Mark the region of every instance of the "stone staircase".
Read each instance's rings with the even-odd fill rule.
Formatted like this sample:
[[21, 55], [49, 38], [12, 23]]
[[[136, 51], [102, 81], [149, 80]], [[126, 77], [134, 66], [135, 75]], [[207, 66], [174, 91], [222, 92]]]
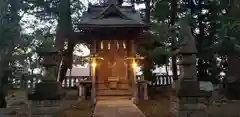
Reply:
[[100, 84], [98, 84], [96, 88], [96, 97], [97, 101], [106, 100], [131, 100], [132, 96], [132, 93], [130, 89], [128, 84], [119, 84], [119, 87], [115, 89], [111, 89], [106, 85], [102, 83]]

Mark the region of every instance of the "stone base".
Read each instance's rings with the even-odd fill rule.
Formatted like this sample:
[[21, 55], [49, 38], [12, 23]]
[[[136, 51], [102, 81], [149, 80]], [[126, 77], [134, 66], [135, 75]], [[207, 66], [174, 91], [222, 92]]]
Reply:
[[30, 117], [50, 117], [54, 115], [54, 114], [62, 109], [61, 101], [57, 100], [51, 101], [47, 100], [44, 100], [40, 101], [32, 101], [30, 105], [30, 114], [29, 112]]
[[193, 100], [185, 100], [187, 99], [183, 100], [184, 99], [180, 100], [177, 96], [171, 96], [170, 103], [171, 101], [170, 106], [170, 117], [208, 117], [207, 106], [205, 104], [197, 102], [194, 98], [190, 98]]
[[[7, 104], [7, 109], [10, 111], [6, 114], [11, 115], [12, 115], [11, 117], [14, 115], [14, 116], [19, 117], [21, 117], [28, 116], [29, 112], [28, 109], [30, 108], [28, 107], [29, 103], [27, 97], [27, 92], [23, 90], [16, 90], [18, 91], [14, 91], [14, 93], [10, 93], [5, 97]], [[1, 115], [0, 117], [2, 117]], [[5, 117], [4, 115], [3, 117]]]
[[208, 117], [207, 108], [204, 104], [182, 104], [180, 105], [179, 116], [177, 117]]
[[62, 89], [61, 84], [61, 83], [53, 81], [48, 81], [50, 82], [45, 82], [36, 84], [36, 88], [34, 93], [32, 94], [30, 94], [28, 95], [30, 100], [59, 100], [64, 96], [64, 92], [60, 89]]
[[227, 86], [227, 97], [232, 100], [240, 100], [240, 90], [238, 90], [240, 87], [240, 81], [236, 81], [238, 82], [228, 83]]
[[205, 104], [180, 104], [179, 107], [179, 109], [171, 109], [170, 117], [208, 117], [208, 115], [207, 108]]
[[[193, 81], [192, 78], [184, 77], [184, 78], [180, 80], [180, 84], [181, 88], [180, 86], [177, 91], [177, 95], [180, 97], [199, 97], [200, 95], [200, 90], [198, 82], [197, 83], [194, 79]], [[191, 90], [189, 89], [190, 87], [191, 89]], [[191, 80], [186, 80], [189, 79]]]

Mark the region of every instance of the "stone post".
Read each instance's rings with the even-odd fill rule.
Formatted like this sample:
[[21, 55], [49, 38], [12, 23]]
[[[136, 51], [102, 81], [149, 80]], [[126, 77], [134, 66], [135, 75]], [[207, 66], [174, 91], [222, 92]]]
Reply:
[[148, 94], [148, 83], [146, 81], [144, 84], [144, 100], [148, 100], [149, 99]]
[[79, 95], [78, 93], [79, 99], [79, 101], [86, 100], [85, 96], [86, 98], [85, 93], [85, 88], [83, 84], [79, 84], [78, 91], [79, 89]]
[[[192, 36], [188, 36], [190, 37], [185, 37], [185, 38], [182, 44], [182, 47], [179, 52], [181, 59], [180, 66], [181, 64], [181, 73], [180, 78], [175, 84], [175, 93], [176, 95], [171, 97], [171, 108], [170, 110], [172, 117], [207, 117], [206, 106], [198, 101], [198, 98], [200, 98], [200, 91], [199, 84], [197, 80], [196, 59], [196, 55], [197, 51], [196, 47], [195, 40]], [[191, 35], [191, 32], [188, 33]]]

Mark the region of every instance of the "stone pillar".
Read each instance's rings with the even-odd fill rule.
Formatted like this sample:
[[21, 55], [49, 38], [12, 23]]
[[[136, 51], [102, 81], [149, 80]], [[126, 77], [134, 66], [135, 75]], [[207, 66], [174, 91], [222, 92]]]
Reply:
[[78, 88], [79, 92], [79, 97], [82, 97], [83, 95], [83, 91], [82, 90], [83, 86], [81, 85], [80, 84]]
[[148, 94], [148, 85], [146, 81], [144, 84], [144, 100], [148, 100], [149, 99]]
[[[172, 116], [175, 117], [206, 117], [208, 116], [206, 110], [206, 105], [202, 104], [203, 103], [198, 102], [198, 98], [200, 98], [200, 91], [199, 84], [197, 80], [196, 60], [196, 54], [197, 52], [195, 43], [195, 39], [191, 36], [190, 36], [186, 38], [185, 38], [182, 44], [182, 48], [180, 48], [180, 52], [179, 52], [181, 59], [180, 66], [181, 64], [181, 73], [180, 78], [177, 82], [176, 80], [175, 93], [176, 95], [171, 97], [171, 107], [170, 111]], [[191, 32], [188, 33], [191, 34]]]
[[80, 84], [78, 88], [79, 92], [79, 101], [86, 100], [85, 89], [84, 85]]

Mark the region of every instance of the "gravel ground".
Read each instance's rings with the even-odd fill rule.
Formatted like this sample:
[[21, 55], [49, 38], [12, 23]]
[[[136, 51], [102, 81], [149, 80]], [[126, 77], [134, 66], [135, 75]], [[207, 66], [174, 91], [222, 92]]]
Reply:
[[[154, 100], [140, 101], [138, 105], [138, 106], [143, 112], [146, 116], [147, 117], [166, 117], [168, 116], [169, 108], [169, 100], [166, 98], [159, 98], [161, 99]], [[208, 107], [208, 111], [209, 117], [240, 117], [240, 102], [231, 102], [233, 103], [221, 104], [213, 104], [209, 106]]]
[[139, 101], [139, 104], [137, 105], [142, 112], [147, 116], [145, 117], [167, 117], [169, 110], [169, 100], [166, 98], [159, 98], [161, 99], [153, 100], [149, 100], [143, 101], [145, 100]]
[[[87, 101], [77, 102], [77, 95], [76, 97], [77, 92], [73, 91], [69, 91], [69, 97], [63, 101], [63, 105], [64, 109], [59, 112], [55, 113], [53, 117], [90, 117], [90, 115], [92, 115], [94, 107], [91, 103], [91, 101]], [[143, 112], [146, 116], [147, 117], [165, 117], [168, 115], [169, 109], [169, 100], [166, 96], [162, 97], [161, 96], [154, 100], [140, 101], [138, 105], [137, 105]], [[213, 104], [210, 106], [208, 108], [209, 117], [240, 117], [240, 102], [230, 102], [232, 103], [224, 104]], [[10, 109], [0, 109], [0, 117], [5, 117], [4, 113]], [[17, 100], [14, 99], [13, 101], [9, 98], [10, 103], [11, 103]], [[19, 99], [23, 100], [22, 96], [15, 96], [18, 97], [22, 97]], [[20, 95], [22, 93], [15, 93]], [[8, 117], [12, 117], [10, 116], [5, 116]]]
[[[91, 103], [91, 101], [84, 101], [77, 103], [76, 104], [76, 100], [74, 105], [73, 103], [70, 107], [66, 108], [60, 112], [53, 114], [55, 115], [51, 117], [90, 117], [92, 115], [94, 107], [93, 109], [93, 107]], [[65, 102], [67, 106], [70, 102]]]

